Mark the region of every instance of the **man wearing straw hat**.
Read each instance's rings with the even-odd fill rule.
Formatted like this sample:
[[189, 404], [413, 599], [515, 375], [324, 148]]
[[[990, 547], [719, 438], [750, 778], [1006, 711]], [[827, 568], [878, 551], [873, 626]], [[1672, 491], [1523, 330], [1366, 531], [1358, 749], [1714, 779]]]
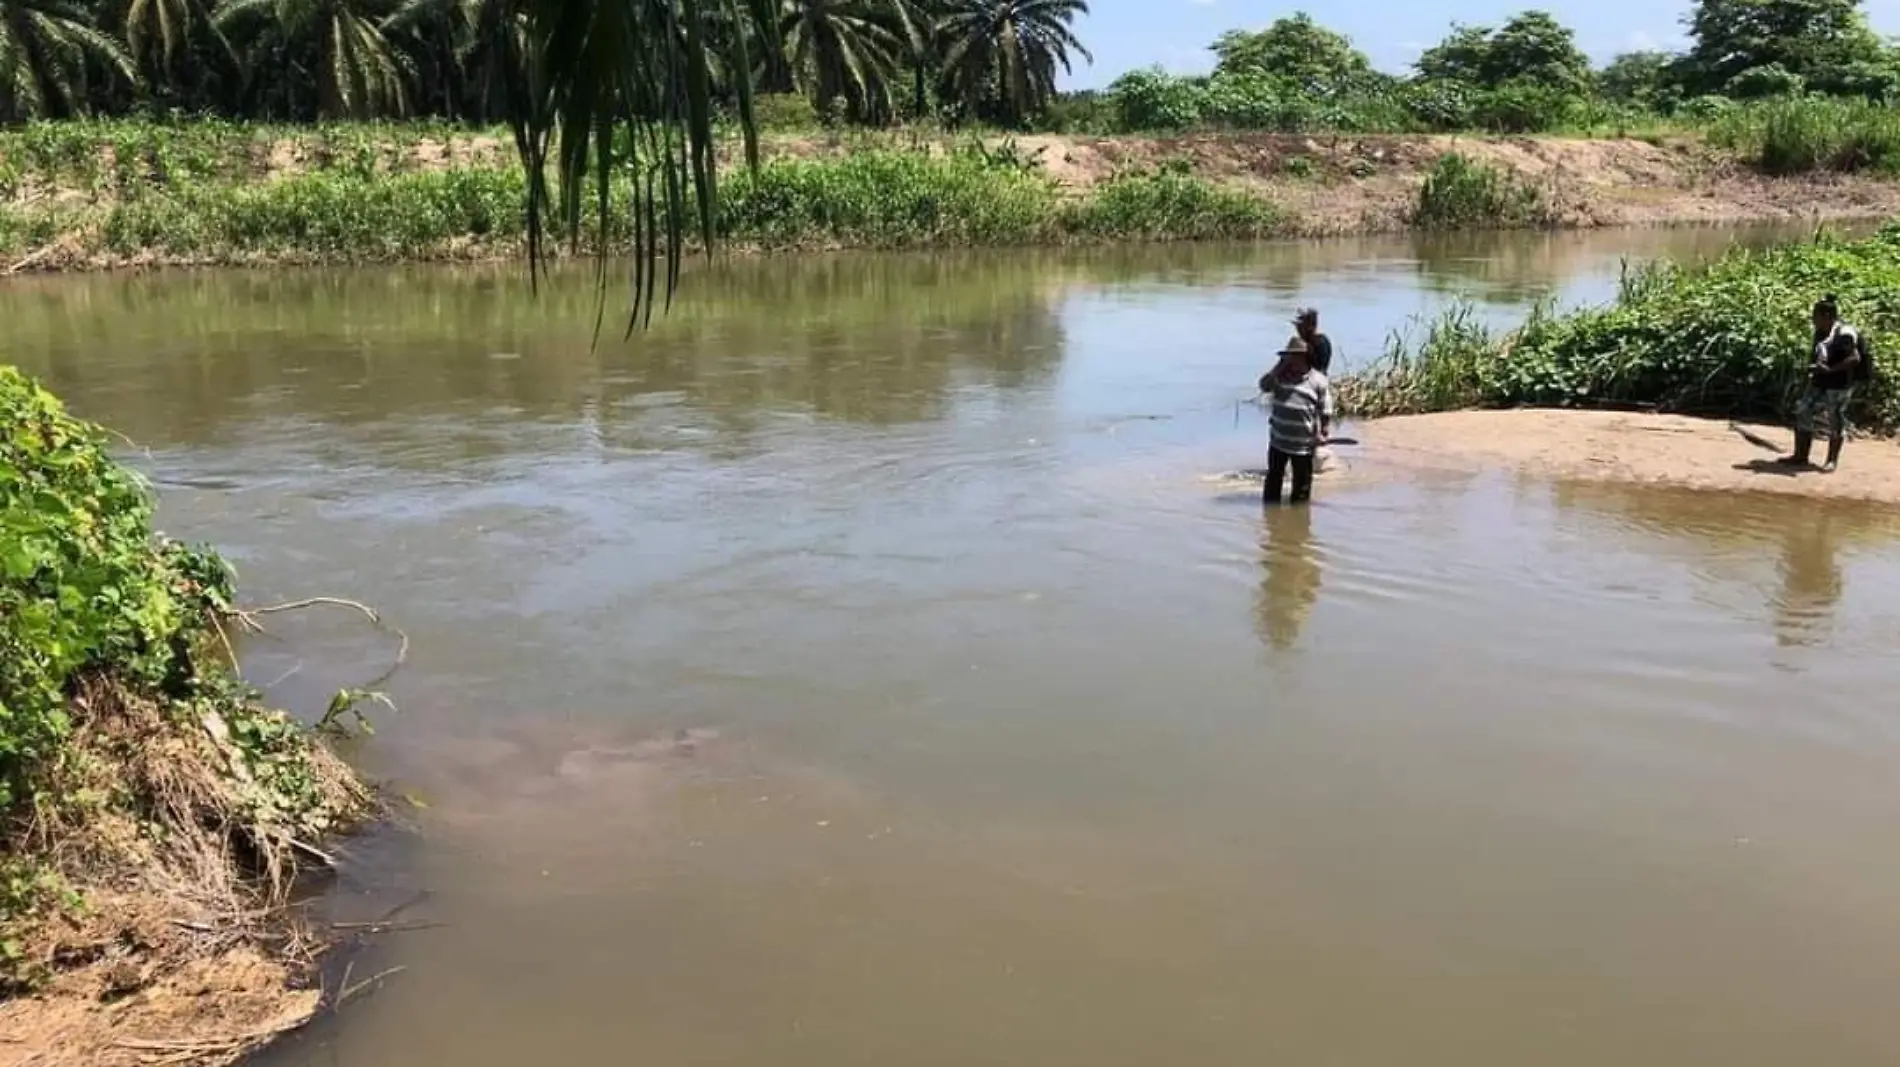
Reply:
[[1308, 342], [1296, 334], [1279, 353], [1278, 365], [1260, 379], [1259, 386], [1270, 402], [1270, 445], [1263, 497], [1265, 503], [1280, 503], [1289, 466], [1292, 470], [1291, 502], [1300, 503], [1310, 499], [1316, 453], [1330, 435], [1333, 416], [1333, 397], [1327, 377], [1312, 366]]

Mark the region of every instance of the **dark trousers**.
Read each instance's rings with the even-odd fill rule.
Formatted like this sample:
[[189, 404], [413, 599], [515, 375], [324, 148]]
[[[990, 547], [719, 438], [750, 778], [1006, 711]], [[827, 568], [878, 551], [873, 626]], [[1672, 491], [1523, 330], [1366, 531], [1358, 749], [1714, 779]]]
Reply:
[[1276, 448], [1270, 448], [1262, 501], [1269, 503], [1280, 503], [1288, 466], [1292, 468], [1291, 501], [1296, 503], [1309, 501], [1314, 474], [1315, 456], [1312, 452], [1302, 455], [1289, 454]]

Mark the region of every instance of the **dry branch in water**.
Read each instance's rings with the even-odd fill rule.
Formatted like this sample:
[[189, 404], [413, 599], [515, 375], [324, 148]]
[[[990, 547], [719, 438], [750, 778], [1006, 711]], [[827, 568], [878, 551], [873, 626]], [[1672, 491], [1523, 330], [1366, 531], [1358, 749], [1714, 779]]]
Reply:
[[319, 596], [263, 607], [235, 610], [232, 615], [250, 632], [263, 635], [268, 632], [258, 619], [264, 616], [291, 612], [322, 606], [333, 606], [354, 610], [362, 615], [378, 628], [394, 634], [400, 640], [397, 654], [390, 666], [380, 675], [364, 684], [364, 688], [373, 687], [389, 680], [406, 662], [411, 642], [405, 631], [388, 623], [377, 611], [365, 604], [351, 599]]

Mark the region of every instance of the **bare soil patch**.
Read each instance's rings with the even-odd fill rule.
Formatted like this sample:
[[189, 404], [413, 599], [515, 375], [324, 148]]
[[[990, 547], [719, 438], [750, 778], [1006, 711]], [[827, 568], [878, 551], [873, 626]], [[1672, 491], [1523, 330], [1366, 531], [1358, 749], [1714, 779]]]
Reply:
[[[1791, 447], [1791, 433], [1786, 427], [1643, 413], [1523, 409], [1459, 412], [1373, 420], [1356, 428], [1370, 450], [1383, 460], [1418, 466], [1464, 467], [1494, 465], [1511, 467], [1569, 480], [1667, 486], [1716, 491], [1752, 491], [1811, 497], [1900, 504], [1900, 448], [1889, 440], [1849, 440], [1837, 473], [1788, 469], [1773, 462]], [[1825, 442], [1816, 442], [1817, 460]]]
[[66, 970], [44, 991], [0, 1005], [0, 1067], [145, 1067], [162, 1064], [214, 1067], [234, 1063], [279, 1036], [306, 1024], [317, 1012], [322, 994], [307, 986], [312, 970], [306, 952], [258, 929], [201, 914], [191, 918], [162, 894], [115, 894], [97, 900], [97, 919], [69, 932], [61, 951], [93, 960]]
[[1016, 140], [1025, 151], [1040, 152], [1041, 165], [1067, 189], [1080, 193], [1121, 172], [1178, 160], [1202, 177], [1249, 189], [1289, 207], [1302, 235], [1325, 235], [1402, 230], [1425, 174], [1442, 154], [1455, 151], [1504, 168], [1540, 189], [1564, 228], [1662, 224], [1851, 219], [1900, 213], [1900, 185], [1870, 178], [1829, 175], [1769, 179], [1690, 140], [1653, 143], [1636, 139], [1478, 138], [1454, 136], [1203, 134], [1178, 137], [1138, 138], [1023, 137]]
[[[30, 992], [0, 989], [0, 1067], [224, 1067], [310, 1020], [322, 998], [312, 986], [319, 945], [289, 897], [300, 872], [330, 866], [309, 826], [270, 817], [258, 803], [269, 795], [233, 742], [231, 720], [212, 709], [195, 722], [101, 682], [90, 682], [72, 700], [72, 752], [51, 795], [115, 795], [131, 799], [118, 806], [65, 813], [49, 805], [26, 827], [8, 827], [7, 848], [42, 858], [78, 896], [79, 903], [44, 907], [0, 927], [33, 977]], [[368, 812], [372, 798], [344, 764], [324, 748], [311, 743], [304, 764], [322, 809], [334, 813], [336, 827]]]

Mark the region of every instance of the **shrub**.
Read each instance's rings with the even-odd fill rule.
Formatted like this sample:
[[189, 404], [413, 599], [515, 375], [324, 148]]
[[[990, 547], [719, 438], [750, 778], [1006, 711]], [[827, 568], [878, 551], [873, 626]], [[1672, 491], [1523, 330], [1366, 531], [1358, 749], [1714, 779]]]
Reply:
[[1850, 243], [1829, 237], [1761, 252], [1739, 250], [1699, 268], [1659, 264], [1627, 274], [1615, 303], [1556, 316], [1541, 308], [1507, 339], [1482, 333], [1467, 314], [1453, 313], [1433, 324], [1420, 342], [1396, 340], [1385, 362], [1342, 386], [1342, 399], [1350, 397], [1357, 410], [1372, 414], [1482, 405], [1579, 406], [1607, 402], [1650, 405], [1677, 412], [1738, 418], [1782, 416], [1804, 381], [1811, 343], [1809, 312], [1819, 293], [1837, 293], [1845, 316], [1874, 341], [1875, 383], [1857, 393], [1854, 417], [1860, 424], [1887, 431], [1900, 426], [1900, 391], [1895, 385], [1894, 345], [1882, 339], [1900, 337], [1900, 226], [1890, 226], [1870, 239]]
[[1576, 122], [1585, 105], [1582, 97], [1572, 91], [1537, 82], [1513, 82], [1477, 93], [1472, 99], [1469, 122], [1478, 128], [1497, 133], [1512, 134], [1539, 133], [1564, 128]]
[[1089, 238], [1209, 240], [1214, 239], [1250, 239], [1271, 235], [1283, 226], [1287, 217], [1276, 205], [1248, 194], [1192, 176], [1163, 169], [1155, 173], [1122, 175], [1098, 186], [1091, 198], [1065, 208], [1062, 225], [1069, 234]]
[[1799, 96], [1806, 88], [1806, 80], [1777, 62], [1746, 69], [1731, 78], [1724, 88], [1725, 95], [1731, 98], [1742, 100]]
[[1900, 169], [1900, 113], [1886, 106], [1860, 102], [1809, 98], [1797, 100], [1778, 101], [1765, 105], [1758, 161], [1762, 169], [1773, 174], [1789, 174], [1820, 170], [1843, 171]]
[[759, 129], [764, 131], [791, 132], [811, 131], [820, 127], [820, 117], [810, 98], [802, 94], [761, 94], [753, 100], [754, 115]]
[[1193, 127], [1201, 121], [1207, 107], [1206, 92], [1202, 85], [1190, 80], [1172, 76], [1157, 68], [1130, 72], [1117, 79], [1110, 87], [1110, 100], [1120, 129], [1124, 131], [1165, 130]]
[[222, 583], [204, 589], [198, 582], [219, 572], [179, 553], [155, 551], [151, 531], [152, 503], [134, 474], [110, 460], [102, 432], [69, 416], [60, 403], [12, 367], [0, 366], [0, 418], [7, 430], [0, 437], [0, 814], [27, 795], [35, 766], [53, 756], [68, 737], [66, 706], [71, 681], [83, 671], [115, 668], [128, 684], [155, 691], [189, 673], [181, 637], [189, 617], [227, 593]]
[[899, 247], [932, 244], [1001, 244], [1031, 242], [1044, 238], [1055, 207], [1058, 192], [1047, 176], [1010, 161], [998, 161], [969, 151], [938, 160], [922, 152], [868, 151], [837, 160], [784, 160], [771, 162], [755, 173], [740, 170], [722, 184], [718, 227], [723, 235], [775, 247], [831, 240], [881, 247]]
[[1413, 225], [1428, 229], [1516, 227], [1547, 224], [1548, 210], [1538, 189], [1525, 184], [1503, 168], [1476, 161], [1455, 152], [1440, 157], [1422, 183], [1412, 217]]
[[1429, 130], [1442, 131], [1469, 129], [1473, 123], [1475, 90], [1467, 83], [1443, 79], [1422, 79], [1407, 84], [1401, 94], [1401, 106], [1412, 119]]

